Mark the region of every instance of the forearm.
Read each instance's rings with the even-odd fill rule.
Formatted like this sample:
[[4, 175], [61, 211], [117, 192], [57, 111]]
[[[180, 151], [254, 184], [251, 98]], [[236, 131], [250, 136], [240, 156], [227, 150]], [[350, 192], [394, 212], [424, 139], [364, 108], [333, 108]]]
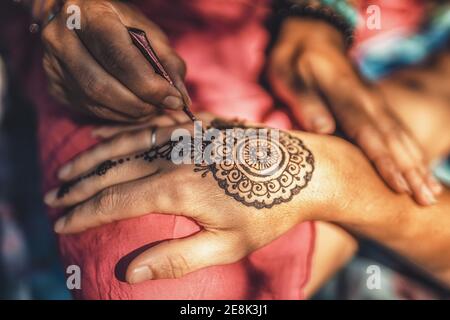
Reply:
[[337, 178], [346, 182], [339, 192], [342, 199], [351, 199], [343, 202], [336, 211], [322, 214], [318, 220], [324, 220], [338, 224], [349, 230], [371, 238], [391, 249], [423, 268], [445, 283], [450, 284], [450, 255], [446, 254], [450, 249], [450, 191], [445, 191], [435, 206], [423, 207], [417, 205], [406, 195], [397, 195], [387, 188], [360, 152], [351, 148], [345, 152], [340, 153], [341, 158], [345, 153], [347, 170], [341, 170]]

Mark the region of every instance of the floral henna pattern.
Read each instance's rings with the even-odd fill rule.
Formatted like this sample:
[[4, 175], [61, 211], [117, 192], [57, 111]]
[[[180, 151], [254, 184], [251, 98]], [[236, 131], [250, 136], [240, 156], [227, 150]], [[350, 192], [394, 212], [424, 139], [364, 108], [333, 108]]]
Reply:
[[275, 140], [270, 130], [264, 129], [268, 135], [248, 134], [243, 137], [222, 134], [220, 143], [214, 143], [211, 151], [212, 157], [223, 159], [209, 164], [204, 163], [196, 164], [195, 172], [202, 172], [202, 177], [206, 177], [210, 171], [213, 177], [226, 194], [245, 205], [254, 207], [258, 209], [271, 208], [275, 205], [289, 201], [305, 187], [311, 179], [314, 168], [314, 158], [310, 150], [306, 148], [302, 141], [285, 132], [277, 131]]

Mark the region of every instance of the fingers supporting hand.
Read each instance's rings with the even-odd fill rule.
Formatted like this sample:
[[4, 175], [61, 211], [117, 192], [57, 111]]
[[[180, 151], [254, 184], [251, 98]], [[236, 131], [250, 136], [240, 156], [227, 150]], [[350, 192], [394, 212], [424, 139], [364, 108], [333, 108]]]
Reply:
[[[129, 4], [124, 4], [107, 1], [87, 1], [79, 0], [75, 2], [82, 10], [82, 29], [69, 30], [66, 25], [65, 9], [43, 29], [42, 38], [46, 51], [46, 57], [59, 62], [62, 72], [57, 74], [48, 68], [48, 61], [46, 71], [50, 78], [52, 93], [61, 101], [73, 105], [94, 116], [106, 119], [127, 122], [139, 120], [157, 112], [158, 108], [181, 110], [184, 104], [190, 102], [184, 83], [185, 66], [182, 60], [170, 47], [160, 29], [149, 21]], [[177, 87], [171, 85], [154, 71], [152, 67], [133, 44], [126, 28], [127, 22], [144, 29], [167, 65]]]
[[[172, 86], [163, 78], [156, 73], [150, 64], [133, 44], [127, 29], [114, 11], [110, 11], [98, 9], [86, 14], [86, 27], [76, 32], [84, 44], [106, 71], [112, 75], [144, 101], [151, 104], [171, 109], [181, 109], [183, 105], [181, 96], [177, 89]], [[102, 23], [95, 23], [99, 13], [99, 10], [102, 14]], [[147, 35], [151, 40], [154, 30], [148, 30], [149, 34]], [[170, 59], [179, 59], [173, 54]]]
[[418, 204], [425, 205], [430, 205], [436, 203], [436, 197], [440, 192], [439, 184], [432, 177], [421, 155], [419, 147], [413, 142], [404, 129], [402, 125], [396, 122], [384, 112], [383, 108], [379, 108], [376, 114], [375, 123], [365, 114], [358, 116], [358, 109], [353, 113], [345, 114], [339, 110], [339, 112], [344, 124], [343, 128], [354, 140], [361, 148], [372, 162], [381, 176], [390, 187], [397, 192], [402, 193], [406, 192], [414, 198]]
[[[116, 79], [106, 72], [91, 55], [76, 35], [65, 28], [65, 26], [60, 27], [61, 21], [55, 21], [45, 28], [42, 36], [45, 42], [51, 51], [48, 59], [55, 59], [61, 68], [60, 80], [65, 87], [72, 95], [77, 97], [77, 101], [70, 101], [73, 103], [81, 102], [104, 106], [109, 109], [118, 111], [133, 117], [137, 117], [142, 115], [142, 110], [147, 110], [147, 112], [154, 112], [154, 106], [146, 103], [141, 100]], [[128, 106], [128, 110], [123, 110], [124, 105]], [[60, 28], [64, 28], [61, 36]], [[96, 113], [88, 109], [92, 113]]]

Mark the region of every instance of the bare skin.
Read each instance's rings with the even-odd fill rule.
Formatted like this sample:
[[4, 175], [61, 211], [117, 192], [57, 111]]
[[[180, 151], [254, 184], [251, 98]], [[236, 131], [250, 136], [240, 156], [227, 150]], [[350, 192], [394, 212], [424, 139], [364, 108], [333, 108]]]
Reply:
[[[289, 133], [305, 142], [315, 159], [315, 169], [310, 184], [288, 202], [280, 204], [269, 209], [260, 209], [246, 206], [224, 193], [210, 176], [203, 178], [193, 170], [194, 165], [177, 165], [165, 160], [155, 160], [149, 168], [144, 162], [122, 166], [111, 170], [105, 175], [82, 185], [75, 186], [68, 194], [61, 198], [56, 198], [56, 191], [51, 192], [45, 199], [48, 204], [59, 207], [70, 206], [82, 202], [56, 224], [56, 231], [62, 233], [73, 233], [114, 221], [133, 217], [150, 212], [185, 215], [192, 218], [205, 229], [198, 234], [184, 239], [165, 242], [137, 257], [129, 266], [127, 278], [130, 283], [140, 282], [144, 280], [177, 277], [209, 265], [231, 263], [273, 240], [299, 222], [311, 220], [326, 221], [340, 225], [354, 232], [359, 232], [380, 242], [413, 261], [444, 282], [449, 282], [448, 273], [450, 262], [447, 257], [439, 253], [448, 249], [450, 236], [447, 226], [450, 222], [446, 214], [450, 208], [450, 194], [446, 190], [438, 205], [430, 207], [418, 207], [409, 197], [396, 194], [387, 189], [359, 150], [341, 139], [298, 132]], [[115, 148], [114, 140], [130, 145], [138, 139], [129, 134], [111, 139], [101, 152], [94, 148], [92, 153], [109, 157]], [[421, 248], [415, 241], [421, 239], [428, 239]], [[348, 197], [356, 194], [358, 199], [353, 200]], [[144, 131], [149, 135], [148, 129], [142, 129], [134, 134]], [[150, 190], [159, 190], [157, 195]], [[219, 200], [222, 206], [215, 206]], [[93, 157], [87, 153], [84, 157]], [[84, 161], [82, 157], [75, 161]], [[438, 229], [435, 221], [439, 221]]]
[[[433, 160], [444, 157], [450, 153], [450, 129], [448, 125], [450, 118], [450, 101], [447, 96], [446, 79], [450, 79], [450, 70], [448, 62], [450, 55], [445, 50], [421, 65], [400, 70], [380, 81], [377, 85], [380, 90], [385, 96], [388, 103], [392, 110], [405, 124], [415, 137], [424, 150], [427, 159]], [[305, 292], [309, 297], [328, 280], [344, 263], [350, 259], [356, 250], [357, 246], [356, 240], [341, 228], [324, 222], [317, 222], [316, 245], [312, 265], [312, 272], [310, 280], [305, 288]]]
[[429, 172], [423, 150], [408, 129], [391, 109], [381, 93], [375, 86], [364, 80], [353, 65], [345, 49], [343, 37], [334, 27], [318, 20], [291, 18], [283, 23], [278, 39], [271, 53], [268, 66], [268, 75], [274, 91], [291, 109], [304, 130], [317, 133], [333, 133], [337, 122], [348, 138], [357, 144], [376, 168], [380, 175], [395, 192], [411, 194], [419, 204], [426, 205], [433, 204], [440, 188]]
[[[415, 182], [414, 184], [411, 182], [418, 179], [407, 179], [409, 183], [414, 185], [414, 187], [418, 186], [417, 190], [421, 189], [424, 182], [426, 182], [427, 186], [431, 189], [432, 192], [437, 194], [439, 193], [434, 191], [438, 188], [434, 185], [434, 182], [429, 181], [430, 178], [423, 174], [421, 176], [422, 180], [423, 181], [419, 184]], [[423, 201], [422, 202], [422, 204], [428, 204], [430, 199], [426, 199], [427, 197], [422, 198], [424, 199], [417, 198], [421, 196], [417, 192], [416, 196], [416, 200], [419, 202]], [[417, 168], [419, 168], [418, 171], [422, 172], [424, 171], [420, 164]], [[336, 222], [340, 223], [338, 221], [334, 221], [330, 217], [330, 221]], [[344, 227], [346, 225], [344, 221], [343, 223]], [[385, 174], [384, 176], [382, 171], [381, 173], [385, 178]], [[367, 154], [367, 150], [363, 150], [366, 151]], [[397, 160], [399, 159], [394, 159]]]
[[[103, 119], [126, 122], [141, 121], [155, 115], [158, 109], [180, 110], [185, 102], [190, 103], [184, 83], [186, 68], [184, 62], [170, 46], [167, 38], [160, 28], [150, 21], [130, 4], [116, 1], [80, 0], [68, 0], [54, 19], [42, 30], [42, 40], [44, 48], [43, 65], [47, 75], [50, 93], [61, 102], [76, 111]], [[125, 27], [134, 27], [145, 31], [163, 64], [174, 81], [176, 88], [172, 86], [155, 72], [152, 67], [133, 44]], [[66, 9], [75, 4], [80, 9], [81, 29], [70, 30], [66, 25], [69, 14]], [[54, 0], [47, 0], [48, 8]], [[36, 1], [39, 5], [42, 1]]]
[[[130, 4], [116, 1], [68, 0], [61, 11], [43, 30], [42, 39], [45, 51], [43, 64], [49, 81], [49, 90], [53, 96], [76, 111], [98, 118], [126, 122], [144, 121], [156, 115], [157, 109], [182, 109], [183, 101], [190, 102], [184, 83], [185, 64], [169, 45], [164, 33]], [[438, 182], [433, 179], [425, 163], [423, 151], [395, 115], [390, 113], [379, 93], [361, 79], [352, 66], [351, 61], [344, 50], [342, 36], [332, 27], [323, 22], [310, 20], [287, 19], [269, 60], [269, 78], [275, 93], [289, 105], [305, 130], [318, 133], [333, 133], [336, 120], [349, 137], [353, 139], [375, 165], [379, 173], [390, 187], [397, 192], [410, 194], [419, 204], [428, 205], [435, 202], [440, 189]], [[175, 83], [176, 88], [172, 87], [154, 72], [152, 68], [132, 44], [125, 26], [135, 27], [145, 31]], [[67, 9], [70, 5], [77, 5], [81, 11], [81, 30], [71, 30], [66, 27]], [[55, 0], [46, 0], [47, 12]], [[41, 1], [33, 1], [35, 9]]]

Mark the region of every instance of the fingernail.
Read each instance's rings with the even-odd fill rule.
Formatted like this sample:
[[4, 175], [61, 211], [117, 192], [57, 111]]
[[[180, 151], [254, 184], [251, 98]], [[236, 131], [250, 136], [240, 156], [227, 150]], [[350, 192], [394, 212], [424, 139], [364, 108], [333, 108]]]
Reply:
[[405, 179], [402, 174], [397, 174], [396, 181], [397, 179], [397, 183], [400, 187], [403, 190], [409, 194], [413, 193], [411, 191], [411, 190], [408, 185]]
[[47, 193], [44, 198], [44, 201], [47, 205], [51, 206], [56, 200], [57, 196], [57, 189], [56, 189]]
[[422, 194], [426, 200], [428, 204], [435, 204], [437, 201], [434, 195], [430, 189], [425, 185], [423, 185], [420, 190]]
[[147, 266], [142, 266], [133, 270], [133, 271], [130, 277], [129, 281], [131, 284], [135, 284], [140, 283], [146, 280], [151, 280], [152, 278], [152, 273], [149, 267]]
[[181, 98], [173, 96], [168, 96], [162, 101], [162, 105], [167, 108], [177, 110], [182, 109], [184, 104]]
[[63, 231], [65, 223], [65, 219], [64, 217], [59, 219], [58, 219], [54, 226], [54, 231], [57, 233], [61, 233]]
[[326, 118], [322, 117], [318, 117], [313, 120], [312, 124], [314, 132], [321, 133], [329, 133], [332, 129], [332, 123]]
[[72, 168], [72, 164], [70, 163], [68, 163], [61, 168], [58, 173], [58, 177], [61, 179], [65, 178], [69, 175]]
[[432, 188], [433, 193], [437, 194], [441, 194], [443, 190], [443, 186], [442, 185], [434, 176], [430, 175], [428, 179], [430, 186], [431, 190]]

